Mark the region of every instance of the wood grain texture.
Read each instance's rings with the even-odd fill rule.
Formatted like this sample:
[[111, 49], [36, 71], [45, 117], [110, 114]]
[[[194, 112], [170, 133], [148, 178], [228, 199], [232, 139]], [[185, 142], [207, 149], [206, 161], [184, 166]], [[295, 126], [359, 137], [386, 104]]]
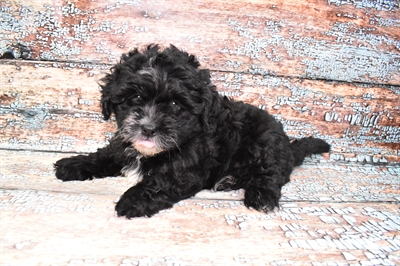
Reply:
[[285, 185], [280, 209], [267, 214], [247, 209], [241, 201], [242, 192], [218, 192], [202, 191], [193, 198], [180, 202], [173, 207], [150, 218], [138, 218], [130, 220], [114, 216], [114, 202], [129, 185], [129, 180], [121, 177], [80, 182], [59, 182], [53, 175], [52, 162], [66, 155], [59, 153], [0, 151], [3, 170], [0, 174], [0, 207], [1, 215], [0, 246], [2, 251], [1, 262], [6, 265], [64, 265], [68, 264], [111, 265], [279, 265], [351, 264], [394, 265], [400, 263], [400, 219], [398, 205], [400, 199], [398, 171], [396, 167], [361, 166], [357, 164], [318, 164], [307, 162], [295, 171], [291, 183]]
[[[353, 160], [361, 162], [399, 162], [400, 138], [400, 90], [393, 86], [357, 84], [352, 83], [280, 77], [265, 75], [223, 72], [212, 72], [212, 80], [221, 94], [252, 104], [273, 114], [284, 126], [286, 132], [294, 139], [311, 135], [325, 139], [333, 145], [331, 160]], [[97, 82], [108, 71], [109, 65], [37, 62], [4, 60], [0, 62], [2, 75], [5, 80], [0, 100], [1, 137], [0, 148], [7, 149], [24, 149], [81, 152], [93, 151], [107, 143], [116, 129], [113, 121], [103, 122], [99, 105], [100, 94]]]

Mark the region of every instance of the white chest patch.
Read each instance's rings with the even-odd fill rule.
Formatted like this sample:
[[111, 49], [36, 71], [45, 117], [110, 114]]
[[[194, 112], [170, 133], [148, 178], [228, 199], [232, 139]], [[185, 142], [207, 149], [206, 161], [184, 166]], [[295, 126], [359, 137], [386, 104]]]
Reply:
[[126, 177], [131, 185], [134, 186], [138, 183], [142, 181], [143, 177], [143, 176], [140, 170], [140, 157], [138, 157], [137, 160], [137, 164], [135, 165], [128, 165], [124, 167], [121, 171], [122, 175]]

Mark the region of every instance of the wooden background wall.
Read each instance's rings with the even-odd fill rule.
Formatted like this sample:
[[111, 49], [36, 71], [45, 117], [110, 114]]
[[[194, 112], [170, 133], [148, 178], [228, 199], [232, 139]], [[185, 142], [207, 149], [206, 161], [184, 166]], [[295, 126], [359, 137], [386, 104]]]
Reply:
[[[325, 139], [333, 145], [330, 160], [369, 162], [400, 162], [400, 16], [399, 1], [350, 0], [336, 1], [219, 0], [184, 1], [153, 0], [122, 0], [118, 1], [96, 0], [71, 1], [57, 0], [7, 0], [1, 2], [0, 18], [1, 82], [0, 107], [0, 149], [81, 152], [93, 151], [105, 144], [115, 130], [114, 122], [104, 122], [100, 114], [98, 81], [119, 58], [121, 54], [137, 46], [142, 47], [150, 43], [171, 44], [196, 55], [204, 68], [211, 68], [213, 80], [221, 93], [266, 109], [280, 120], [291, 137], [299, 137], [311, 135]], [[11, 55], [19, 59], [7, 59]]]

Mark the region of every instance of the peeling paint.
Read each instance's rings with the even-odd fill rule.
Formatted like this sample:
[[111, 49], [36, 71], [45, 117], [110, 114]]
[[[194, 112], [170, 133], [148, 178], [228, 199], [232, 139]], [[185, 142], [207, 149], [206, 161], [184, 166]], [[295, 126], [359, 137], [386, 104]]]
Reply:
[[328, 4], [331, 4], [339, 6], [342, 5], [349, 5], [349, 4], [353, 5], [357, 8], [373, 8], [379, 10], [386, 10], [391, 11], [399, 8], [399, 2], [395, 0], [385, 0], [381, 1], [367, 0], [327, 0]]
[[[352, 22], [342, 23], [337, 22], [333, 24], [331, 30], [323, 32], [326, 37], [334, 37], [337, 39], [333, 42], [321, 38], [311, 37], [303, 37], [291, 32], [281, 33], [285, 28], [292, 26], [282, 21], [265, 21], [264, 34], [253, 35], [253, 29], [247, 25], [245, 27], [242, 22], [234, 19], [228, 19], [227, 23], [245, 42], [235, 48], [226, 48], [218, 52], [238, 56], [244, 56], [254, 60], [268, 60], [272, 62], [277, 62], [282, 61], [282, 54], [286, 53], [288, 57], [299, 58], [304, 68], [307, 77], [312, 78], [322, 78], [330, 80], [357, 81], [362, 81], [366, 82], [372, 79], [386, 82], [392, 78], [392, 74], [400, 72], [400, 54], [391, 52], [382, 52], [377, 46], [382, 45], [399, 47], [399, 41], [384, 35], [380, 35], [375, 28], [363, 28], [361, 29]], [[363, 46], [354, 44], [364, 42]]]

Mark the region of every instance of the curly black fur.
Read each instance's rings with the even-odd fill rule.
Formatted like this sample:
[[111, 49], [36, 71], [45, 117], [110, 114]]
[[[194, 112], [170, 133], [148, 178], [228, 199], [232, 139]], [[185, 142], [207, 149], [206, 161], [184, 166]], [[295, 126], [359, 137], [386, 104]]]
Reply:
[[103, 77], [101, 105], [104, 118], [108, 120], [113, 112], [116, 116], [118, 130], [108, 146], [86, 156], [82, 155], [59, 160], [55, 165], [57, 178], [64, 181], [75, 180], [82, 180], [137, 173], [137, 183], [123, 194], [116, 206], [117, 214], [128, 218], [153, 215], [161, 210], [172, 207], [174, 203], [193, 196], [202, 189], [229, 190], [241, 188], [245, 189], [244, 205], [266, 212], [274, 209], [278, 204], [282, 186], [288, 182], [293, 168], [303, 162], [305, 156], [316, 153], [328, 152], [331, 148], [325, 141], [311, 137], [290, 142], [281, 125], [270, 114], [251, 105], [239, 102], [220, 96], [211, 82], [208, 69], [199, 69], [200, 64], [195, 57], [172, 46], [161, 51], [157, 45], [152, 45], [142, 52], [136, 49], [122, 56], [121, 62], [113, 67], [111, 73]]

